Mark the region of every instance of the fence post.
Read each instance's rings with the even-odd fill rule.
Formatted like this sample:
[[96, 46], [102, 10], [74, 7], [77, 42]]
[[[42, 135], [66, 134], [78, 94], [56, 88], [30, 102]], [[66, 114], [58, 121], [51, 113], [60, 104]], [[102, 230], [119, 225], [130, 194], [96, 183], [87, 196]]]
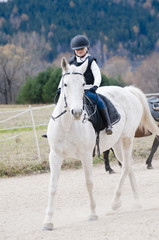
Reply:
[[38, 139], [36, 131], [35, 123], [34, 119], [31, 105], [29, 105], [31, 116], [33, 127], [35, 137], [37, 149], [39, 164], [41, 162], [40, 149], [39, 148]]

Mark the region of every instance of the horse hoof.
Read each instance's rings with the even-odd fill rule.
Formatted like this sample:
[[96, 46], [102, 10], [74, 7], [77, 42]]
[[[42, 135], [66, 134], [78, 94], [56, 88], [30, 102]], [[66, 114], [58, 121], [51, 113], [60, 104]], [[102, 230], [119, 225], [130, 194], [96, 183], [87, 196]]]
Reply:
[[115, 172], [116, 171], [113, 170], [109, 171], [109, 174], [115, 174]]
[[147, 169], [153, 169], [152, 165], [147, 165]]
[[119, 209], [121, 206], [121, 201], [117, 201], [119, 202], [113, 202], [112, 205], [112, 209], [115, 210]]
[[49, 231], [53, 230], [53, 224], [51, 223], [45, 223], [43, 227], [43, 230], [48, 230]]
[[89, 217], [89, 221], [94, 221], [98, 219], [98, 216], [96, 215], [92, 215]]

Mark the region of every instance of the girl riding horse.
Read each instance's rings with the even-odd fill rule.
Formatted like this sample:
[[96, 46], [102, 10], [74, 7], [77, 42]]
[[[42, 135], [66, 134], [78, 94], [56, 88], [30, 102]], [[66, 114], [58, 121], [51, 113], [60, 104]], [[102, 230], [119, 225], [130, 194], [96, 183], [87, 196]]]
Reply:
[[[88, 52], [89, 48], [89, 41], [87, 37], [82, 35], [76, 35], [71, 41], [71, 47], [74, 52], [74, 57], [73, 55], [70, 59], [68, 64], [78, 66], [82, 65], [88, 58], [88, 65], [86, 70], [84, 74], [86, 85], [85, 84], [86, 95], [90, 98], [96, 103], [101, 115], [103, 120], [106, 124], [106, 130], [105, 130], [108, 135], [112, 135], [112, 128], [107, 108], [102, 100], [99, 95], [97, 97], [96, 91], [99, 86], [100, 86], [101, 82], [101, 73], [99, 68], [96, 62], [96, 59], [91, 56]], [[61, 86], [62, 82], [62, 80], [61, 79], [58, 89], [58, 93], [60, 93]]]

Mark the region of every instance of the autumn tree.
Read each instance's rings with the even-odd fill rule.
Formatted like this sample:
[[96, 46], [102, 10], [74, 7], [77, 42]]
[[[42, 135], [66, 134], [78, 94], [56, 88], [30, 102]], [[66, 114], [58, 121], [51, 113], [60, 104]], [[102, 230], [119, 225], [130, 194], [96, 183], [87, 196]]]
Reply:
[[[119, 77], [120, 77], [125, 80], [125, 77], [130, 70], [131, 70], [131, 66], [130, 62], [126, 59], [119, 56], [115, 56], [111, 58], [107, 61], [105, 63], [102, 68], [102, 71], [106, 76], [111, 77], [117, 79]], [[127, 81], [126, 82], [127, 84]]]
[[143, 60], [142, 64], [137, 68], [134, 74], [134, 81], [135, 85], [141, 89], [146, 93], [158, 93], [159, 91], [159, 54], [155, 52]]
[[45, 60], [46, 56], [51, 50], [51, 48], [49, 42], [48, 43], [43, 35], [40, 35], [34, 31], [30, 33], [19, 32], [13, 36], [13, 37], [10, 43], [13, 44], [18, 47], [19, 46], [21, 46], [23, 49], [26, 57], [29, 58], [27, 65], [25, 65], [25, 73], [27, 77], [33, 77], [37, 75], [39, 71], [40, 72], [45, 70], [52, 64], [50, 64]]
[[45, 55], [51, 50], [48, 42], [46, 42], [44, 36], [40, 36], [36, 32], [28, 33], [24, 33], [18, 32], [20, 33], [15, 34], [9, 44], [0, 47], [0, 102], [7, 103], [15, 103], [18, 92], [21, 85], [25, 82], [27, 78], [36, 76], [40, 71], [43, 71], [52, 64], [45, 61]]
[[3, 97], [6, 104], [10, 103], [14, 103], [15, 99], [16, 91], [19, 87], [22, 81], [23, 80], [21, 76], [22, 70], [26, 61], [27, 61], [27, 58], [25, 58], [24, 51], [22, 47], [16, 47], [15, 45], [11, 44], [7, 44], [3, 46], [0, 46], [0, 89], [1, 99], [3, 95]]

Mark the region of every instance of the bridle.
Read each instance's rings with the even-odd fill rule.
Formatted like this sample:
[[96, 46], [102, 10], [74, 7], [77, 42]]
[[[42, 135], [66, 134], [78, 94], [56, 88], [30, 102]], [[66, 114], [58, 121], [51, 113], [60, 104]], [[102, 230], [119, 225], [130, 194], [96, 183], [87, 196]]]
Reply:
[[[83, 77], [85, 76], [81, 73], [77, 72], [71, 72], [73, 73], [68, 72], [62, 75], [62, 77], [61, 82], [62, 80], [62, 86], [64, 86], [64, 77], [67, 75], [73, 74], [78, 75], [76, 74], [83, 76]], [[51, 116], [51, 117], [54, 121], [68, 111], [65, 109], [65, 110], [55, 117]], [[68, 105], [67, 104], [67, 100], [65, 94], [64, 95], [64, 108], [68, 108], [67, 107]], [[56, 99], [56, 96], [55, 97]]]
[[[84, 114], [84, 119], [83, 117], [82, 123], [86, 123], [96, 112], [97, 111], [97, 107], [95, 104], [95, 109], [93, 113], [90, 116], [86, 117], [87, 114]], [[97, 152], [99, 158], [100, 156], [99, 141], [99, 133], [98, 131], [96, 138], [96, 143], [95, 148], [97, 145]], [[78, 74], [84, 77], [83, 74], [77, 72], [69, 73], [70, 72], [63, 74], [62, 77], [62, 86], [64, 86], [64, 84], [63, 80], [66, 75], [74, 74]], [[65, 109], [65, 110], [60, 113], [60, 114], [55, 117], [51, 116], [51, 117], [54, 121], [61, 116], [67, 112], [67, 110]], [[65, 94], [64, 95], [64, 104], [65, 102], [64, 108], [66, 108], [67, 108], [67, 100]], [[95, 149], [94, 147], [93, 156], [95, 153]], [[88, 97], [86, 95], [86, 93], [84, 97]], [[84, 108], [84, 104], [83, 105], [83, 110]], [[83, 102], [84, 103], [84, 99]]]

